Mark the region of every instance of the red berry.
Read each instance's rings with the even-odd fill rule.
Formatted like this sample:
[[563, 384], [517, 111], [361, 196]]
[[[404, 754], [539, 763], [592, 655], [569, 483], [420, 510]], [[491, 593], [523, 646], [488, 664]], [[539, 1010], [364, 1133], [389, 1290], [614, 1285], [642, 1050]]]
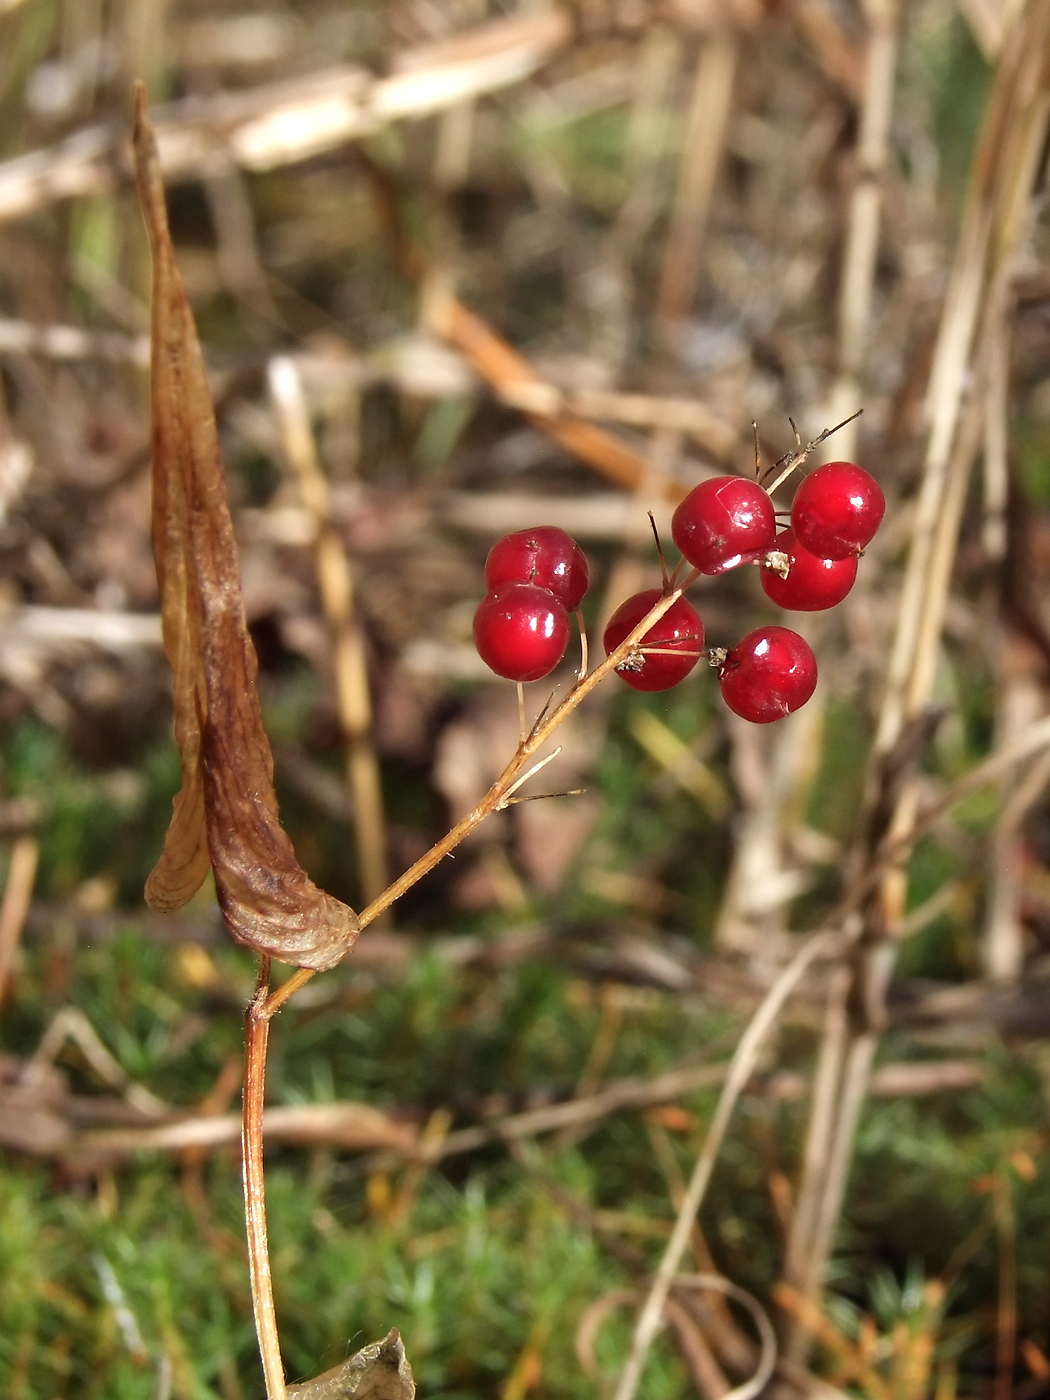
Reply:
[[480, 656], [496, 674], [515, 681], [532, 681], [546, 676], [563, 658], [569, 639], [569, 621], [565, 608], [551, 592], [528, 583], [509, 583], [485, 597], [476, 611], [473, 626], [475, 643]]
[[725, 702], [734, 713], [754, 723], [771, 723], [800, 708], [812, 696], [817, 680], [816, 662], [812, 651], [804, 639], [788, 628], [769, 626], [757, 629], [748, 634], [729, 651], [720, 672], [720, 687]]
[[706, 574], [718, 574], [758, 558], [770, 549], [776, 533], [774, 509], [769, 497], [757, 482], [740, 477], [726, 476], [705, 481], [693, 489], [678, 505], [672, 518], [672, 535], [680, 551], [691, 564]]
[[589, 572], [586, 557], [574, 539], [564, 531], [554, 526], [543, 526], [515, 532], [503, 537], [493, 545], [486, 560], [485, 579], [490, 591], [510, 582], [527, 582], [549, 590], [569, 610], [576, 609], [588, 588]]
[[761, 568], [762, 587], [769, 598], [781, 608], [802, 611], [817, 611], [832, 607], [843, 600], [853, 586], [857, 573], [858, 561], [855, 555], [845, 559], [823, 559], [816, 556], [797, 542], [792, 529], [786, 529], [777, 535], [773, 548], [788, 557], [788, 572], [786, 578], [766, 561]]
[[791, 522], [797, 538], [802, 545], [820, 558], [838, 560], [859, 554], [874, 535], [885, 513], [885, 498], [876, 480], [862, 468], [847, 462], [833, 462], [817, 468], [799, 486], [792, 505]]
[[[678, 599], [668, 610], [643, 636], [639, 646], [643, 653], [637, 660], [631, 656], [616, 669], [619, 676], [635, 690], [650, 692], [666, 690], [679, 683], [694, 667], [704, 646], [704, 628], [700, 616], [684, 597]], [[611, 654], [663, 596], [661, 589], [650, 589], [632, 596], [618, 608], [608, 622], [603, 637], [606, 655]], [[646, 647], [661, 650], [645, 652]]]

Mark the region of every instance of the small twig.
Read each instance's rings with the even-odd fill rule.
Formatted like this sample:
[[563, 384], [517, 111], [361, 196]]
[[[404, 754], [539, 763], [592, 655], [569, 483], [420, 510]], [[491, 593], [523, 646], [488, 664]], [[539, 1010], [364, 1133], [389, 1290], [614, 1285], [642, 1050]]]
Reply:
[[582, 788], [553, 792], [521, 795], [506, 799], [502, 805], [506, 807], [532, 801], [544, 800], [550, 798], [584, 795], [586, 790]]
[[516, 684], [519, 724], [519, 744], [523, 744], [527, 736], [524, 690], [522, 682], [519, 680]]
[[517, 778], [507, 790], [505, 796], [498, 801], [493, 810], [498, 811], [502, 810], [507, 804], [508, 799], [527, 781], [557, 757], [562, 751], [563, 747], [559, 746], [535, 764], [523, 774]]
[[535, 734], [546, 719], [558, 690], [551, 691], [533, 723], [532, 727], [529, 732], [530, 739]]
[[658, 555], [661, 571], [663, 591], [667, 591], [671, 585], [664, 552], [653, 512], [649, 510], [647, 514], [652, 531]]

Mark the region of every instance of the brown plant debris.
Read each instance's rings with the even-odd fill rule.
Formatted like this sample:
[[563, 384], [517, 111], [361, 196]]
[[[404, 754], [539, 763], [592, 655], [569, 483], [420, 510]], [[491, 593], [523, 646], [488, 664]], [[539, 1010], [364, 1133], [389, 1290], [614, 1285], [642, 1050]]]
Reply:
[[415, 1384], [398, 1329], [392, 1329], [382, 1341], [367, 1345], [346, 1361], [310, 1381], [286, 1388], [289, 1400], [373, 1400], [414, 1400]]
[[273, 780], [273, 762], [257, 692], [257, 659], [247, 628], [214, 414], [197, 333], [170, 240], [162, 179], [144, 88], [137, 88], [133, 145], [140, 196], [153, 250], [152, 375], [152, 534], [161, 597], [164, 648], [174, 675], [175, 734], [184, 775], [161, 856], [146, 885], [146, 897], [153, 909], [180, 909], [200, 887], [211, 865], [225, 924], [233, 937], [258, 951], [294, 965], [322, 969], [335, 965], [352, 945], [359, 930], [355, 911], [318, 889], [301, 868], [279, 819]]

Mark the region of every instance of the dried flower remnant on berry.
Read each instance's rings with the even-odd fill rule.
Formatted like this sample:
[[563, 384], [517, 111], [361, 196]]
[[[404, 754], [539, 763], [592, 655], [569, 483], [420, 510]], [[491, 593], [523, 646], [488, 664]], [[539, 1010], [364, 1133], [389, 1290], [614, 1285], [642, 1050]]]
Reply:
[[799, 611], [818, 611], [834, 607], [848, 595], [856, 579], [858, 563], [856, 554], [844, 559], [821, 559], [797, 542], [793, 529], [787, 529], [778, 534], [774, 548], [762, 563], [761, 580], [763, 589], [772, 602], [785, 609]]

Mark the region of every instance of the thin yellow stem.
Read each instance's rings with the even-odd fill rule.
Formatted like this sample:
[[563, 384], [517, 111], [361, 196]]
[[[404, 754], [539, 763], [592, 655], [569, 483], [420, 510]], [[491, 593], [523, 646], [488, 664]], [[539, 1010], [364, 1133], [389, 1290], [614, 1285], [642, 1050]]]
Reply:
[[242, 1172], [252, 1305], [268, 1400], [286, 1400], [287, 1394], [279, 1342], [268, 1247], [263, 1156], [263, 1117], [269, 1022], [266, 1007], [269, 984], [270, 958], [262, 956], [254, 995], [246, 1013], [245, 1064], [242, 1106]]

